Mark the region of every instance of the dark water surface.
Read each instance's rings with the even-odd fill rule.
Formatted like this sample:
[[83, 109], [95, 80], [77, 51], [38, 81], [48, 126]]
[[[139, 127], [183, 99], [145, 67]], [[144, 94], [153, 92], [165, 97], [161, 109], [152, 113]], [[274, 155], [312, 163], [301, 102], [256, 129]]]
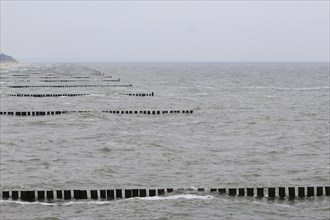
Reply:
[[[121, 63], [86, 63], [82, 64], [22, 64], [10, 67], [1, 66], [1, 111], [35, 111], [78, 110], [91, 112], [38, 117], [23, 117], [1, 116], [1, 190], [28, 190], [130, 188], [230, 187], [317, 186], [329, 185], [330, 154], [329, 143], [329, 63]], [[288, 200], [275, 200], [240, 197], [232, 197], [188, 190], [169, 195], [150, 198], [138, 198], [110, 201], [78, 201], [47, 203], [37, 202], [33, 203], [8, 200], [1, 200], [1, 219], [289, 219], [329, 219], [330, 209], [329, 197]], [[117, 115], [100, 112], [104, 110], [194, 110], [194, 114], [142, 115]], [[88, 84], [132, 84], [132, 87], [123, 88], [103, 87], [45, 88], [8, 88], [13, 85], [60, 85]], [[86, 93], [92, 95], [72, 97], [50, 97], [44, 98], [7, 96], [16, 93], [39, 94], [72, 93]], [[77, 76], [90, 76], [75, 82], [42, 82], [44, 76], [55, 76], [59, 79], [72, 79]], [[155, 93], [155, 97], [136, 97], [122, 95], [122, 93]], [[106, 75], [116, 79], [120, 78], [120, 82], [105, 82]]]

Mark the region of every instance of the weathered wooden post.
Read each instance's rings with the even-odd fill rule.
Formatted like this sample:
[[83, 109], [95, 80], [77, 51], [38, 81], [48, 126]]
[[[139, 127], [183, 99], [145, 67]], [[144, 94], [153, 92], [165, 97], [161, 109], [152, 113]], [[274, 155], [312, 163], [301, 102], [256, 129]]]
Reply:
[[254, 196], [254, 188], [247, 188], [247, 196]]
[[56, 194], [58, 199], [59, 199], [63, 198], [62, 191], [63, 190], [56, 190]]
[[91, 199], [95, 199], [93, 200], [98, 199], [98, 191], [96, 190], [90, 190], [91, 195]]
[[314, 187], [307, 187], [307, 197], [311, 197], [314, 196]]
[[5, 199], [9, 199], [9, 191], [3, 191], [2, 194], [2, 198]]
[[28, 202], [29, 201], [35, 201], [35, 191], [27, 191]]
[[154, 189], [149, 189], [149, 196], [151, 197], [156, 196], [156, 190]]
[[20, 196], [21, 200], [24, 201], [28, 201], [28, 191], [21, 191]]
[[269, 188], [268, 189], [268, 197], [271, 198], [275, 198], [275, 193], [276, 195], [275, 190], [275, 188], [273, 187]]
[[116, 189], [116, 198], [122, 198], [122, 189]]
[[317, 191], [316, 195], [319, 196], [323, 196], [323, 187], [318, 186], [316, 189]]
[[44, 200], [45, 198], [45, 191], [37, 191], [38, 200]]
[[132, 196], [132, 190], [130, 189], [125, 189], [125, 198], [131, 198]]
[[64, 190], [64, 199], [66, 200], [70, 200], [71, 198], [71, 190]]
[[142, 197], [146, 197], [146, 189], [139, 189], [139, 196]]
[[330, 195], [330, 186], [325, 186], [325, 195], [328, 196]]
[[229, 188], [228, 190], [228, 194], [231, 196], [236, 196], [237, 192], [236, 188]]
[[46, 191], [46, 195], [47, 199], [51, 199], [49, 200], [54, 199], [54, 193], [51, 189], [50, 191]]
[[133, 197], [138, 197], [138, 189], [132, 189], [132, 193]]
[[245, 196], [245, 189], [243, 188], [239, 188], [238, 191], [238, 195], [241, 196]]
[[112, 200], [115, 198], [114, 194], [114, 190], [107, 190], [107, 199]]
[[106, 199], [106, 190], [100, 190], [100, 198], [102, 199]]
[[158, 189], [158, 195], [165, 195], [165, 190], [163, 189]]
[[302, 198], [305, 197], [305, 187], [298, 187], [298, 197]]
[[74, 199], [78, 199], [76, 200], [81, 199], [81, 191], [79, 190], [75, 190], [73, 191], [74, 197]]
[[167, 193], [172, 193], [173, 192], [173, 188], [167, 188]]
[[221, 194], [225, 194], [226, 193], [226, 189], [224, 188], [220, 188], [218, 190], [220, 195]]
[[279, 196], [280, 198], [284, 198], [286, 195], [285, 191], [285, 187], [279, 187]]
[[15, 200], [19, 198], [19, 194], [18, 191], [12, 191], [12, 199]]
[[262, 188], [257, 188], [257, 197], [261, 198], [264, 197], [264, 188], [260, 187]]
[[296, 198], [295, 197], [295, 187], [288, 187], [289, 194], [289, 198], [292, 199]]

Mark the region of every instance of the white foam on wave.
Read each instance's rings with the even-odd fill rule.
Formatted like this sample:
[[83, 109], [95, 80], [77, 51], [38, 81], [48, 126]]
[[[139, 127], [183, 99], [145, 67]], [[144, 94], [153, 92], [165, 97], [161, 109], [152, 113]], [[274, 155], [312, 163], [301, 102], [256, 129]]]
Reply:
[[158, 200], [170, 200], [185, 199], [189, 200], [194, 199], [198, 199], [205, 200], [212, 199], [216, 198], [210, 195], [209, 195], [201, 196], [203, 195], [186, 194], [182, 195], [182, 194], [180, 195], [162, 196], [149, 197], [145, 197], [141, 198], [139, 197], [133, 199], [148, 200], [153, 200], [151, 201]]
[[97, 204], [101, 205], [104, 204], [109, 204], [115, 202], [113, 201], [78, 201], [80, 202], [76, 201], [68, 201], [70, 202], [61, 203], [61, 205], [67, 206], [71, 205], [84, 204]]
[[69, 202], [63, 201], [45, 202], [41, 202], [37, 201], [33, 202], [24, 201], [14, 200], [0, 200], [0, 203], [13, 203], [23, 205], [37, 205], [54, 206], [66, 206], [84, 204], [109, 204], [114, 202], [114, 200], [110, 201], [67, 201]]
[[254, 204], [268, 206], [276, 206], [289, 208], [293, 208], [293, 206], [289, 204], [283, 204], [275, 203], [271, 203], [261, 202], [253, 201], [252, 203]]
[[18, 200], [0, 200], [0, 203], [11, 203], [23, 205], [39, 205], [54, 206], [58, 205], [60, 203], [54, 203], [40, 202], [36, 202], [38, 201], [34, 202], [20, 201]]
[[103, 94], [91, 94], [88, 96], [101, 97], [106, 96]]
[[[121, 199], [117, 199], [119, 200], [99, 201], [76, 201], [78, 200], [72, 201], [64, 201], [44, 202], [36, 201], [32, 202], [16, 200], [0, 200], [0, 204], [3, 203], [11, 203], [23, 205], [34, 205], [55, 206], [68, 206], [84, 204], [94, 204], [99, 205], [110, 204], [117, 201], [125, 201]], [[138, 197], [126, 199], [127, 201], [136, 200], [134, 199], [151, 201], [160, 200], [173, 200], [182, 199], [193, 200], [191, 199], [205, 200], [214, 199], [214, 197], [210, 195], [201, 196], [203, 195], [184, 194], [186, 195], [159, 196], [151, 197], [142, 197], [144, 198]]]

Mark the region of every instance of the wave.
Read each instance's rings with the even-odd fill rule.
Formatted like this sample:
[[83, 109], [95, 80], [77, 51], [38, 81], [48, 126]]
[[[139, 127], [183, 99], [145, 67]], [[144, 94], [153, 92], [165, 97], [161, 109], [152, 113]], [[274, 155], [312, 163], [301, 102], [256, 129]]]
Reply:
[[275, 87], [276, 90], [283, 91], [309, 91], [322, 90], [329, 89], [330, 87], [310, 87], [294, 88], [289, 88]]
[[105, 94], [89, 94], [88, 96], [101, 97], [105, 96]]
[[247, 87], [250, 89], [268, 89], [282, 91], [309, 91], [322, 90], [326, 90], [330, 89], [330, 87], [326, 86], [320, 87], [292, 87], [294, 88], [286, 87], [268, 87], [260, 86], [256, 86], [254, 87]]
[[215, 87], [207, 86], [196, 85], [194, 86], [198, 88], [209, 89], [215, 89]]
[[[61, 200], [50, 202], [44, 202], [36, 201], [32, 202], [16, 200], [0, 200], [0, 204], [3, 203], [10, 203], [24, 205], [34, 205], [55, 206], [69, 206], [83, 204], [95, 204], [99, 205], [110, 204], [119, 201], [125, 201], [122, 199], [116, 199], [118, 200], [89, 201], [91, 200], [79, 201], [78, 200], [72, 201], [65, 201]], [[166, 196], [144, 197], [138, 197], [125, 199], [126, 201], [139, 200], [153, 201], [158, 200], [176, 200], [181, 199], [194, 200], [198, 199], [199, 200], [207, 200], [216, 198], [210, 195], [204, 195], [206, 196], [200, 195], [186, 194], [184, 195], [176, 195]]]
[[164, 196], [146, 197], [141, 198], [141, 197], [134, 198], [134, 199], [145, 200], [153, 200], [151, 201], [158, 200], [170, 200], [185, 199], [189, 200], [194, 199], [205, 200], [212, 199], [216, 198], [210, 195], [199, 195], [189, 194], [185, 194], [183, 195], [178, 195]]

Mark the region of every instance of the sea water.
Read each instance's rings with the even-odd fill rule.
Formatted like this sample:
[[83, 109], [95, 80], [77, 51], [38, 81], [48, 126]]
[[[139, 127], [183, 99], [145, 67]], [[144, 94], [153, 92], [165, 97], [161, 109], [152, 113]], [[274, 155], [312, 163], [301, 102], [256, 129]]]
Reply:
[[[198, 188], [306, 186], [322, 186], [329, 185], [330, 154], [329, 143], [329, 63], [76, 63], [22, 64], [1, 67], [1, 111], [48, 111], [65, 110], [86, 112], [34, 117], [1, 116], [1, 190], [107, 189], [156, 188]], [[330, 197], [315, 197], [297, 200], [238, 197], [234, 197], [193, 190], [186, 190], [163, 196], [143, 198], [120, 199], [112, 201], [96, 201], [28, 202], [8, 200], [1, 200], [1, 219], [205, 219], [329, 219]], [[104, 110], [193, 110], [193, 114], [144, 115], [140, 114], [108, 114]], [[10, 88], [14, 85], [76, 85], [132, 84], [132, 87], [118, 87]], [[13, 97], [8, 94], [90, 94], [86, 96], [66, 97]], [[71, 82], [44, 82], [46, 76], [56, 79], [77, 79]], [[151, 93], [155, 96], [140, 97], [123, 95], [127, 93]], [[106, 82], [104, 79], [120, 79], [120, 82]], [[78, 80], [77, 76], [89, 76]]]

